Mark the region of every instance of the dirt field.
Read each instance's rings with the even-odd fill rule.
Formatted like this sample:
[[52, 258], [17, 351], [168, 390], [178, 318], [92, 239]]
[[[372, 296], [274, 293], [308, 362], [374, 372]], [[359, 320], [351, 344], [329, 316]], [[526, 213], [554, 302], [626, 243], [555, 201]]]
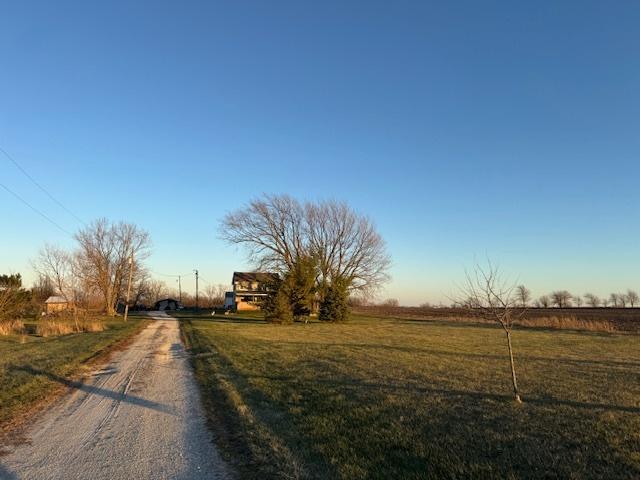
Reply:
[[[616, 330], [640, 333], [640, 308], [529, 308], [526, 313], [525, 318], [532, 321], [535, 325], [536, 320], [542, 322], [546, 319], [556, 318], [574, 320], [585, 322], [601, 322], [610, 324]], [[467, 311], [463, 309], [446, 308], [414, 307], [364, 306], [354, 307], [353, 312], [357, 314], [373, 316], [436, 320], [448, 319], [455, 320], [470, 320], [477, 321], [477, 319], [471, 319]]]

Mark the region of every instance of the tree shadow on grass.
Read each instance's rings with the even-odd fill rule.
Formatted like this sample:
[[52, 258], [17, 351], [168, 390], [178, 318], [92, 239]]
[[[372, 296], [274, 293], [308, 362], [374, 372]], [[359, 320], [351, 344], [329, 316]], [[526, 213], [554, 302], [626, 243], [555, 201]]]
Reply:
[[[507, 352], [504, 355], [450, 351], [419, 347], [365, 343], [337, 343], [288, 341], [271, 342], [274, 344], [287, 345], [297, 345], [307, 347], [320, 347], [324, 348], [339, 347], [346, 347], [403, 352], [408, 353], [424, 354], [440, 356], [449, 356], [459, 358], [464, 358], [494, 360], [504, 360], [509, 358]], [[557, 357], [545, 357], [515, 353], [516, 360], [529, 361], [535, 361], [567, 364], [579, 366], [584, 366], [588, 365], [606, 367], [622, 367], [630, 369], [635, 369], [640, 368], [640, 362], [628, 361], [606, 360], [577, 359]]]
[[[466, 398], [476, 400], [493, 400], [503, 402], [513, 402], [513, 395], [469, 390], [445, 388], [439, 388], [410, 384], [399, 384], [385, 383], [355, 379], [313, 379], [306, 382], [298, 377], [280, 375], [249, 375], [244, 378], [248, 380], [255, 379], [301, 384], [304, 390], [304, 383], [308, 383], [310, 387], [314, 384], [321, 384], [331, 388], [362, 389], [392, 392], [405, 392], [423, 395], [428, 394], [449, 397]], [[640, 407], [605, 403], [585, 402], [549, 397], [532, 397], [525, 396], [524, 403], [542, 406], [566, 406], [580, 409], [616, 411], [630, 413], [640, 413]]]
[[34, 376], [43, 376], [50, 380], [61, 384], [69, 388], [82, 391], [90, 395], [97, 395], [114, 400], [153, 410], [170, 415], [176, 415], [172, 408], [166, 405], [139, 397], [120, 391], [115, 391], [84, 383], [80, 381], [70, 380], [55, 374], [28, 366], [12, 366], [7, 370], [27, 373]]
[[[316, 359], [305, 362], [304, 369], [312, 374], [304, 376], [289, 371], [284, 375], [240, 370], [225, 355], [209, 350], [213, 358], [253, 411], [259, 422], [269, 426], [286, 444], [303, 446], [299, 451], [307, 462], [321, 472], [337, 474], [343, 466], [353, 463], [370, 478], [526, 478], [561, 477], [594, 478], [629, 477], [629, 472], [640, 472], [638, 465], [629, 455], [629, 441], [614, 447], [607, 442], [611, 434], [624, 439], [625, 431], [619, 418], [616, 424], [599, 424], [601, 413], [607, 412], [637, 415], [640, 411], [636, 406], [594, 403], [548, 397], [524, 397], [524, 405], [516, 405], [511, 395], [430, 385], [356, 378], [333, 370], [326, 363]], [[357, 460], [349, 448], [357, 450]]]

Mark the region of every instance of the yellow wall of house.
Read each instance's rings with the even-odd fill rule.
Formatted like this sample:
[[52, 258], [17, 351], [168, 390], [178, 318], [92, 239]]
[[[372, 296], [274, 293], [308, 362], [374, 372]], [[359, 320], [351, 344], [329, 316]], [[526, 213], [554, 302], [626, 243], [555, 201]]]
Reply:
[[236, 309], [239, 311], [253, 311], [260, 310], [259, 306], [252, 303], [246, 302], [238, 301], [236, 305]]

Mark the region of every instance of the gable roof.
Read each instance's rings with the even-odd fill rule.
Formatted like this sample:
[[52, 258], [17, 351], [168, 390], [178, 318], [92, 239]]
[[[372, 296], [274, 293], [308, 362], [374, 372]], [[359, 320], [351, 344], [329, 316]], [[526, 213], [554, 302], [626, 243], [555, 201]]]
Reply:
[[264, 283], [271, 282], [278, 279], [279, 277], [278, 273], [262, 272], [233, 272], [232, 284], [239, 281], [250, 282], [257, 282]]
[[62, 303], [69, 303], [64, 297], [60, 296], [51, 296], [44, 302], [48, 304], [51, 303], [57, 303], [55, 304]]
[[166, 302], [171, 302], [180, 303], [179, 300], [174, 299], [169, 297], [169, 298], [160, 299], [155, 302], [156, 304], [161, 302], [168, 301]]

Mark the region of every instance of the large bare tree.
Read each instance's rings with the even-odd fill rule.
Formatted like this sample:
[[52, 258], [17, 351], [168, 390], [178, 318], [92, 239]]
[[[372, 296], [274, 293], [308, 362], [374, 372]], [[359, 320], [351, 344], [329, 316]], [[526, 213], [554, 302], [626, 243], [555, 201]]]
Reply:
[[229, 243], [244, 246], [250, 261], [258, 268], [283, 272], [291, 269], [296, 259], [303, 255], [307, 247], [305, 239], [305, 221], [304, 210], [298, 201], [287, 195], [265, 195], [261, 198], [251, 200], [247, 206], [241, 209], [228, 213], [221, 222], [220, 231], [221, 237]]
[[[99, 219], [77, 233], [75, 237], [79, 244], [78, 258], [82, 274], [89, 286], [101, 295], [105, 312], [109, 315], [115, 315], [116, 303], [122, 296], [127, 276], [130, 268], [136, 269], [136, 264], [145, 259], [149, 253], [150, 241], [148, 233], [134, 224], [122, 222], [112, 223], [105, 219]], [[131, 257], [135, 260], [131, 263], [128, 261]]]
[[515, 322], [525, 314], [527, 308], [522, 306], [522, 302], [517, 298], [515, 285], [510, 285], [501, 275], [497, 266], [488, 261], [486, 268], [477, 264], [472, 272], [467, 272], [465, 284], [460, 288], [460, 301], [457, 303], [466, 306], [471, 314], [496, 323], [501, 327], [506, 336], [509, 358], [514, 399], [518, 403], [522, 402], [519, 393], [513, 353], [512, 338], [512, 331]]
[[358, 292], [365, 295], [374, 293], [389, 280], [388, 270], [390, 266], [390, 258], [386, 250], [386, 244], [369, 218], [356, 213], [346, 203], [333, 201], [315, 203], [306, 203], [305, 208], [305, 217], [308, 234], [309, 254], [318, 258], [320, 292], [336, 278], [345, 282], [350, 292]]
[[387, 281], [390, 262], [385, 243], [370, 219], [355, 212], [345, 203], [333, 201], [301, 203], [288, 195], [265, 195], [261, 198], [253, 200], [245, 207], [226, 215], [220, 223], [220, 236], [229, 243], [245, 247], [250, 261], [259, 269], [267, 269], [281, 273], [289, 272], [301, 258], [314, 258], [318, 263], [318, 289], [321, 295], [325, 287], [337, 279], [346, 283], [350, 291], [364, 293], [374, 292]]

